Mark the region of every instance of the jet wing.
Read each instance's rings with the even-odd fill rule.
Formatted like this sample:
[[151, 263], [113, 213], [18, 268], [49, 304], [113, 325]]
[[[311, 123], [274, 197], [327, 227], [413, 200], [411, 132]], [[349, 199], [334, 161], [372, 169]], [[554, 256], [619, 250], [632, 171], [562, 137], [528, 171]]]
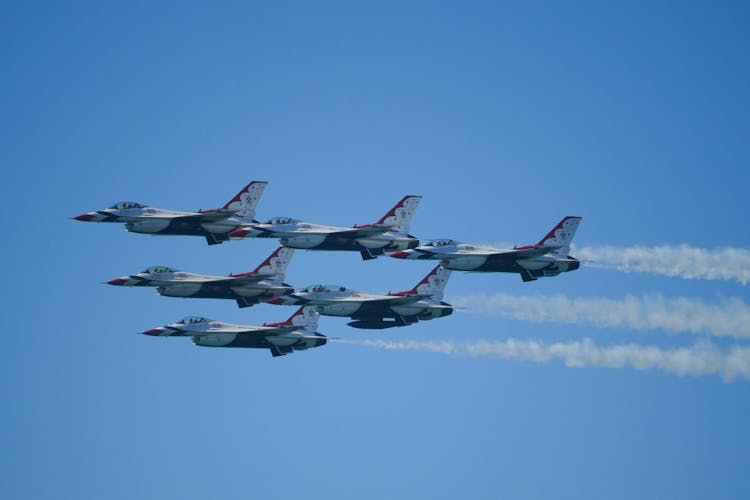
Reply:
[[393, 296], [387, 299], [380, 299], [365, 301], [361, 306], [351, 317], [354, 318], [372, 318], [393, 317], [395, 313], [390, 307], [400, 305], [407, 305], [429, 297], [425, 295], [406, 295], [404, 296]]
[[485, 251], [487, 250], [450, 253], [429, 252], [433, 258], [441, 258], [445, 260], [459, 259], [469, 257], [485, 257], [491, 260], [502, 261], [514, 261], [533, 258], [545, 255], [557, 251], [560, 247], [553, 246], [539, 247], [530, 247], [507, 250], [503, 250]]
[[532, 247], [515, 249], [496, 253], [490, 255], [489, 258], [494, 259], [499, 259], [512, 261], [528, 259], [542, 256], [554, 252], [561, 247], [549, 246], [546, 247]]
[[218, 222], [229, 218], [235, 215], [234, 212], [226, 210], [217, 210], [219, 211], [206, 212], [182, 216], [177, 216], [171, 219], [179, 222], [196, 224]]
[[272, 336], [293, 332], [299, 330], [304, 329], [304, 326], [296, 325], [291, 325], [287, 326], [276, 326], [265, 328], [250, 330], [236, 332], [238, 336], [261, 336], [265, 337]]
[[393, 226], [378, 225], [376, 226], [369, 226], [357, 227], [349, 229], [344, 229], [332, 231], [324, 234], [329, 236], [332, 235], [345, 237], [353, 239], [379, 235], [392, 230]]
[[219, 330], [195, 331], [184, 329], [175, 329], [181, 332], [197, 337], [227, 333], [231, 333], [235, 334], [239, 337], [254, 337], [258, 336], [265, 337], [278, 335], [299, 330], [304, 328], [304, 326], [294, 325], [295, 326], [290, 325], [288, 326], [278, 326], [260, 327], [252, 329], [225, 327]]
[[274, 275], [264, 274], [260, 274], [256, 275], [241, 276], [233, 277], [229, 277], [208, 282], [205, 284], [224, 286], [240, 286], [253, 284], [270, 278]]
[[430, 297], [429, 295], [412, 294], [408, 295], [398, 296], [393, 296], [393, 298], [388, 300], [382, 301], [387, 304], [394, 305], [404, 305], [414, 303], [419, 301]]
[[430, 297], [427, 295], [412, 294], [408, 295], [398, 295], [390, 296], [387, 298], [369, 300], [363, 303], [361, 308], [370, 308], [377, 309], [394, 305], [405, 305], [417, 302]]

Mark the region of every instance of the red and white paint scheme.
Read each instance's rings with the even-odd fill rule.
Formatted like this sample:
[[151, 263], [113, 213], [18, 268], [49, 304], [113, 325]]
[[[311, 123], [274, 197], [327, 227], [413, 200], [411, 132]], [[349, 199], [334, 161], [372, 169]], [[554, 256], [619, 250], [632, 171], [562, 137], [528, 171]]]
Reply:
[[120, 202], [106, 209], [81, 214], [73, 219], [88, 222], [109, 222], [124, 223], [127, 231], [156, 235], [185, 235], [206, 237], [208, 244], [218, 244], [229, 239], [227, 234], [239, 227], [257, 222], [253, 219], [257, 205], [268, 183], [264, 181], [252, 181], [227, 203], [222, 208], [195, 212], [179, 212], [152, 207], [133, 202]]
[[415, 248], [388, 253], [391, 257], [403, 259], [428, 260], [441, 260], [446, 269], [475, 272], [507, 272], [520, 274], [524, 282], [536, 280], [540, 277], [556, 276], [561, 273], [575, 270], [580, 267], [580, 261], [569, 255], [570, 245], [582, 218], [575, 216], [568, 216], [563, 219], [541, 240], [537, 244], [509, 249], [501, 249], [471, 245], [447, 239], [426, 242]]
[[263, 301], [292, 292], [294, 287], [284, 282], [286, 270], [291, 260], [294, 250], [289, 248], [279, 247], [261, 264], [254, 271], [240, 274], [231, 274], [227, 276], [213, 276], [184, 272], [164, 266], [153, 266], [139, 273], [114, 279], [107, 283], [116, 286], [156, 287], [159, 295], [175, 297], [232, 299], [236, 301], [239, 307], [248, 307]]
[[452, 305], [442, 301], [443, 293], [451, 271], [438, 265], [412, 289], [407, 291], [390, 293], [386, 295], [365, 294], [336, 285], [313, 285], [283, 296], [271, 299], [265, 302], [280, 305], [297, 305], [314, 306], [321, 315], [347, 317], [355, 320], [347, 324], [353, 327], [365, 329], [381, 329], [404, 326], [423, 320], [428, 320], [450, 315], [453, 311]]
[[263, 224], [250, 224], [228, 233], [231, 239], [254, 238], [278, 238], [283, 246], [299, 249], [311, 250], [356, 251], [360, 252], [364, 260], [373, 259], [384, 253], [415, 248], [420, 241], [409, 233], [411, 221], [421, 200], [422, 196], [407, 195], [376, 223], [348, 228], [324, 226], [301, 221], [287, 217], [275, 217]]
[[265, 324], [261, 326], [248, 326], [217, 322], [204, 317], [190, 316], [169, 325], [151, 329], [142, 333], [149, 336], [176, 337], [192, 337], [194, 345], [212, 347], [268, 348], [274, 357], [286, 355], [294, 351], [318, 347], [326, 344], [328, 338], [316, 332], [318, 315], [313, 308], [302, 308], [298, 310], [285, 322]]

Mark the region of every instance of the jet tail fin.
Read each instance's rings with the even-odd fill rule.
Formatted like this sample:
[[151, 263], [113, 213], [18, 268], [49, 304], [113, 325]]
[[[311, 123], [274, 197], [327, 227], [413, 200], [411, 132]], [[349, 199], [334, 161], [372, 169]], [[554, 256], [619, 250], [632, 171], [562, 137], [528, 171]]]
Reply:
[[269, 257], [254, 270], [251, 274], [266, 274], [273, 275], [273, 278], [282, 281], [285, 279], [285, 274], [294, 252], [294, 249], [286, 247], [279, 246]]
[[421, 295], [426, 295], [436, 300], [442, 300], [445, 287], [451, 274], [451, 270], [443, 268], [442, 264], [438, 264], [435, 268], [422, 279], [410, 292], [411, 293]]
[[377, 224], [389, 225], [394, 226], [393, 230], [400, 232], [409, 233], [411, 221], [423, 196], [407, 195], [379, 220]]
[[252, 219], [255, 215], [256, 208], [265, 189], [268, 183], [265, 181], [252, 181], [247, 185], [241, 191], [224, 206], [223, 209], [232, 211], [245, 218]]
[[301, 307], [284, 322], [267, 324], [267, 326], [299, 326], [306, 330], [315, 331], [317, 327], [319, 315], [315, 307], [305, 306]]
[[570, 252], [570, 245], [582, 218], [577, 216], [565, 216], [538, 244], [539, 246], [548, 247], [552, 246], [559, 247], [558, 252], [566, 254]]

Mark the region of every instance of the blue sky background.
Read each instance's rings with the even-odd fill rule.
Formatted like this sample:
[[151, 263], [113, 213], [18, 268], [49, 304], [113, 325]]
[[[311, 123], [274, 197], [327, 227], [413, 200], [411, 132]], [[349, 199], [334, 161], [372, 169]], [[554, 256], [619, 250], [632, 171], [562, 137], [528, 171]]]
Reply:
[[[651, 2], [627, 5], [596, 2], [432, 2], [252, 2], [4, 3], [0, 18], [2, 211], [6, 287], [2, 320], [0, 496], [19, 498], [741, 498], [750, 487], [746, 471], [750, 383], [621, 369], [591, 368], [391, 351], [337, 344], [273, 360], [267, 351], [195, 348], [188, 339], [155, 339], [135, 334], [193, 313], [245, 325], [286, 319], [294, 310], [267, 304], [240, 311], [232, 302], [161, 298], [153, 290], [108, 288], [101, 282], [157, 264], [210, 274], [247, 271], [274, 249], [275, 242], [249, 240], [209, 247], [200, 238], [162, 238], [126, 233], [121, 226], [85, 224], [65, 219], [125, 199], [183, 211], [221, 206], [252, 178], [270, 182], [257, 212], [260, 218], [285, 215], [333, 226], [375, 222], [405, 193], [425, 196], [411, 228], [420, 238], [448, 237], [470, 242], [536, 243], [563, 215], [584, 215], [576, 240], [579, 245], [682, 244], [748, 248], [747, 203], [750, 115], [750, 15], [744, 2]], [[319, 330], [329, 336], [415, 340], [535, 339], [553, 342], [591, 337], [599, 344], [690, 345], [698, 336], [525, 322], [460, 313], [397, 330], [370, 333], [348, 328], [344, 319], [321, 318]], [[476, 291], [620, 298], [626, 294], [748, 299], [747, 288], [733, 282], [686, 280], [585, 268], [573, 273], [524, 285], [516, 275], [454, 273], [445, 299]], [[411, 288], [433, 264], [383, 259], [363, 263], [355, 253], [297, 252], [286, 277], [297, 286], [326, 281], [373, 293]]]

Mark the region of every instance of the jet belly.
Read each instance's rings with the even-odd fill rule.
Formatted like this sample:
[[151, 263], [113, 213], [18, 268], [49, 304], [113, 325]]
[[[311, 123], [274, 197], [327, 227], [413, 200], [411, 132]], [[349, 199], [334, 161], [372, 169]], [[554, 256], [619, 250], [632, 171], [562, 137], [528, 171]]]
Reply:
[[[448, 259], [444, 265], [445, 269], [464, 271], [475, 271], [484, 270], [488, 263], [488, 259], [487, 256], [473, 255], [462, 256]], [[433, 254], [432, 259], [437, 260], [441, 258], [440, 254]]]
[[234, 223], [230, 223], [223, 221], [224, 222], [207, 223], [203, 223], [199, 225], [205, 232], [215, 234], [223, 234], [228, 233], [232, 231], [237, 228], [238, 224]]
[[311, 249], [319, 247], [327, 239], [325, 235], [321, 234], [297, 234], [295, 235], [286, 236], [281, 238], [280, 243], [286, 247], [298, 249]]
[[166, 286], [158, 286], [157, 291], [161, 296], [180, 297], [190, 297], [194, 296], [200, 292], [203, 286], [201, 283], [182, 283], [178, 284], [174, 284]]
[[[342, 301], [323, 304], [317, 306], [317, 309], [320, 314], [328, 316], [340, 316], [347, 317], [357, 312], [361, 306], [361, 302], [351, 301]], [[315, 305], [313, 301], [310, 305]]]
[[[269, 289], [256, 286], [252, 285], [246, 285], [240, 286], [230, 287], [231, 292], [236, 295], [242, 297], [257, 297], [271, 290]], [[284, 291], [288, 291], [288, 289], [284, 289]], [[277, 294], [281, 296], [281, 293]]]
[[130, 232], [150, 234], [155, 234], [163, 232], [170, 226], [171, 220], [164, 218], [150, 218], [148, 219], [140, 219], [125, 223], [126, 230]]
[[390, 309], [397, 314], [403, 316], [416, 316], [425, 311], [429, 306], [424, 304], [414, 303], [413, 304], [403, 305], [396, 305], [390, 306]]
[[236, 333], [216, 333], [211, 335], [197, 336], [193, 337], [193, 343], [198, 346], [215, 347], [226, 347], [233, 343], [237, 340], [238, 336]]
[[534, 271], [545, 269], [549, 267], [554, 264], [554, 260], [544, 256], [539, 258], [529, 259], [522, 259], [517, 261], [517, 264], [525, 270]]

